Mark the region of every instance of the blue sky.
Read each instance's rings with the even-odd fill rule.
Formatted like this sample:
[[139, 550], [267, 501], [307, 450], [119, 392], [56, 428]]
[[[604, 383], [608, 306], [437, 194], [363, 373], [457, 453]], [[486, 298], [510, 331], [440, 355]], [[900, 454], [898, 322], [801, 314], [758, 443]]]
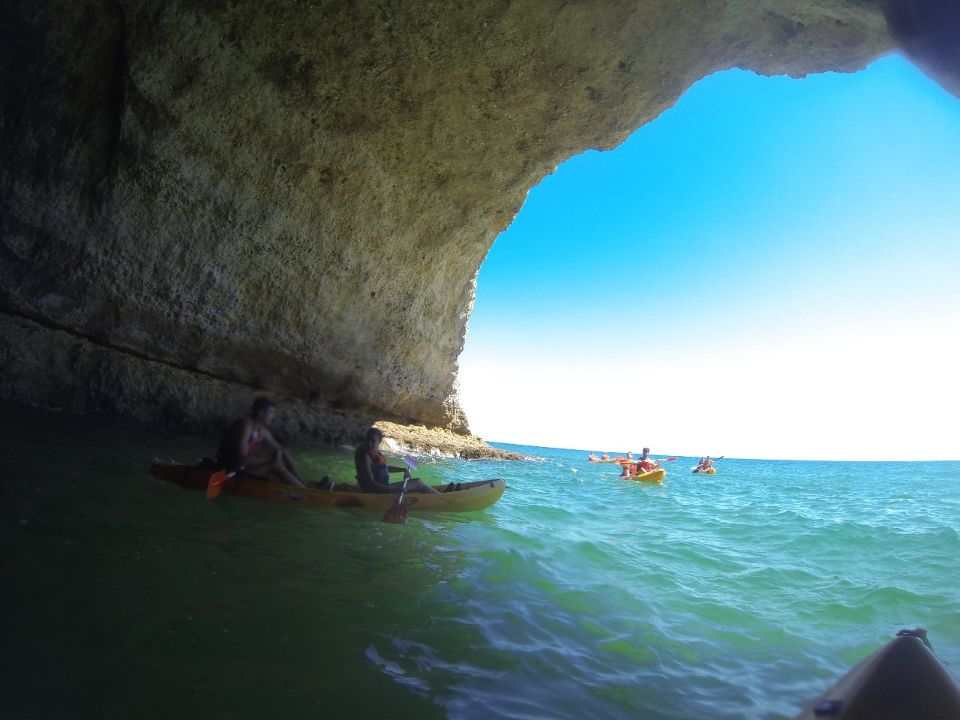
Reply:
[[[960, 355], [960, 103], [900, 56], [888, 56], [858, 74], [826, 74], [795, 80], [729, 70], [699, 81], [669, 110], [612, 151], [585, 153], [570, 159], [533, 189], [512, 225], [498, 238], [482, 266], [461, 369], [462, 400], [475, 432], [491, 440], [596, 449], [626, 449], [656, 444], [665, 452], [763, 457], [960, 457], [960, 437], [942, 430], [942, 408], [960, 404], [956, 371]], [[891, 396], [911, 419], [878, 421]], [[657, 420], [642, 414], [656, 405]]]

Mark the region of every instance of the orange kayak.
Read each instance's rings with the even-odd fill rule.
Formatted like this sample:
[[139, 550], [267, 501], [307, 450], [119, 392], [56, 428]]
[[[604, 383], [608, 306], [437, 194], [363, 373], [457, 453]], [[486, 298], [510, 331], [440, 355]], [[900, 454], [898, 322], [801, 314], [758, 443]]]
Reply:
[[[363, 493], [356, 485], [337, 485], [335, 490], [297, 487], [281, 483], [262, 480], [248, 476], [241, 475], [228, 481], [223, 493], [277, 502], [288, 502], [323, 508], [354, 508], [382, 512], [388, 510], [395, 499], [395, 495]], [[406, 501], [412, 511], [461, 512], [481, 510], [497, 503], [505, 489], [505, 481], [501, 479], [459, 483], [449, 490], [435, 494], [423, 493], [407, 493]], [[151, 467], [151, 475], [189, 490], [205, 490], [216, 468], [175, 463], [154, 463]]]

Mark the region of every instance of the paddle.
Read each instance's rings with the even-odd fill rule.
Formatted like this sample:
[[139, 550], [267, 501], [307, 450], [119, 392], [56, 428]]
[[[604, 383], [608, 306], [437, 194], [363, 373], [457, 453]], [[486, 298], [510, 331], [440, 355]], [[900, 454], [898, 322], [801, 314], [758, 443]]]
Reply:
[[210, 476], [208, 480], [208, 486], [206, 492], [206, 496], [208, 500], [214, 500], [220, 495], [228, 477], [232, 477], [234, 473], [227, 474], [226, 470], [219, 470]]
[[[408, 514], [408, 510], [403, 504], [406, 492], [407, 485], [410, 478], [408, 471], [405, 475], [401, 492], [398, 497], [384, 515], [383, 522], [404, 523]], [[402, 459], [409, 472], [417, 468], [417, 463], [413, 457], [406, 455]]]
[[383, 518], [384, 522], [400, 524], [404, 523], [408, 514], [408, 509], [402, 504], [405, 498], [406, 490], [409, 478], [409, 475], [405, 475], [400, 493], [396, 500], [391, 505], [386, 512]]

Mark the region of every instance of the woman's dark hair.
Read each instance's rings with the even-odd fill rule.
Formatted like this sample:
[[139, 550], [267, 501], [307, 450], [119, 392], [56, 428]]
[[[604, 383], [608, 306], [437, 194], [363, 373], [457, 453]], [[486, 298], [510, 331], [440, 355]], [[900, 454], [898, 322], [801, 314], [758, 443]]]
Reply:
[[371, 444], [384, 437], [383, 432], [379, 429], [375, 427], [370, 427], [366, 432], [365, 436], [367, 443]]
[[266, 397], [258, 397], [253, 402], [250, 413], [251, 417], [255, 418], [267, 410], [274, 407], [274, 403]]

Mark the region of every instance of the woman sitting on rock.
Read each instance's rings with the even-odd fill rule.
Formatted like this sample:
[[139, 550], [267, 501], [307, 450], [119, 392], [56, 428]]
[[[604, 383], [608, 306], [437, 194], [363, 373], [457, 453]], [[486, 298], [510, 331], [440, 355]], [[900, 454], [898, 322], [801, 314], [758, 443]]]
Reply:
[[358, 483], [363, 492], [376, 493], [401, 493], [403, 486], [402, 482], [390, 483], [389, 472], [402, 472], [407, 483], [407, 492], [414, 492], [437, 493], [437, 490], [417, 479], [412, 479], [406, 467], [389, 466], [380, 450], [380, 445], [383, 439], [383, 432], [374, 426], [367, 430], [365, 442], [358, 446], [355, 452], [355, 463]]

